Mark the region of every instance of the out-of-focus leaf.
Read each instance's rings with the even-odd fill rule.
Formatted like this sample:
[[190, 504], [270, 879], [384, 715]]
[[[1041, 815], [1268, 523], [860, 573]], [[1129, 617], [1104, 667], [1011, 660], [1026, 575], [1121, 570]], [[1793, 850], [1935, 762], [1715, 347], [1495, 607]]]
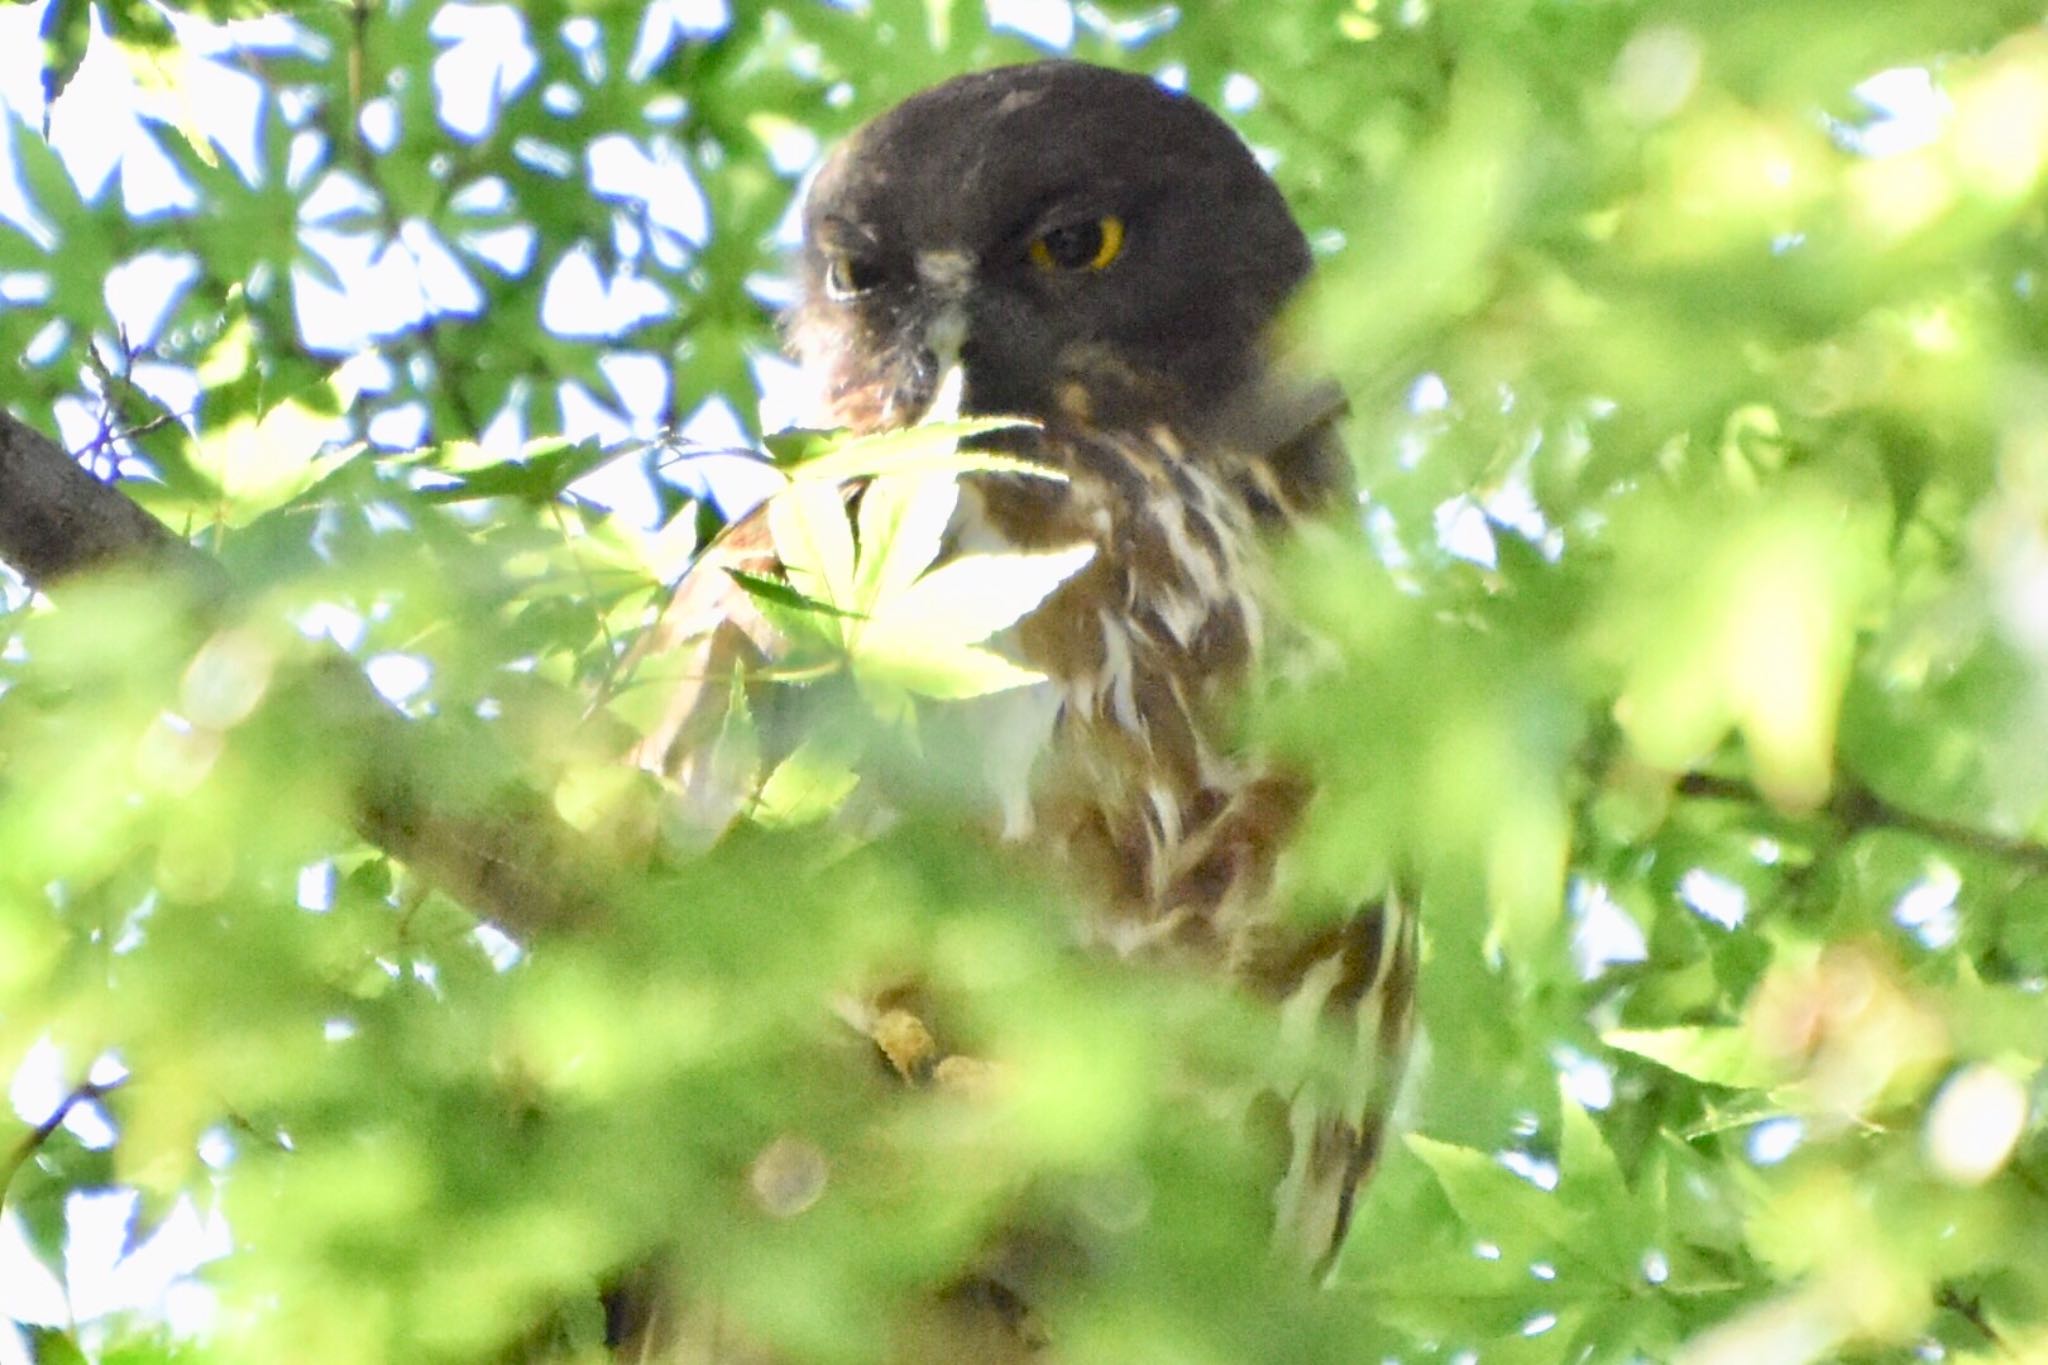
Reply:
[[1497, 1159], [1479, 1151], [1431, 1139], [1419, 1134], [1408, 1134], [1407, 1147], [1429, 1167], [1461, 1219], [1474, 1234], [1498, 1246], [1526, 1252], [1562, 1243], [1571, 1235], [1577, 1214], [1546, 1192], [1506, 1169]]
[[1684, 1075], [1714, 1084], [1744, 1088], [1769, 1087], [1788, 1078], [1784, 1062], [1760, 1055], [1752, 1031], [1741, 1027], [1698, 1026], [1647, 1030], [1615, 1029], [1603, 1033], [1602, 1040], [1609, 1046], [1647, 1058]]
[[[27, 20], [63, 153], [15, 118], [0, 129], [24, 202], [0, 235], [0, 344], [15, 360], [7, 406], [226, 561], [245, 617], [208, 645], [159, 581], [0, 594], [0, 1066], [12, 1070], [44, 1037], [131, 1068], [102, 1153], [91, 1107], [41, 1147], [9, 1191], [39, 1260], [65, 1275], [73, 1195], [139, 1181], [137, 1237], [188, 1191], [217, 1191], [235, 1253], [205, 1272], [219, 1307], [201, 1340], [171, 1336], [149, 1309], [92, 1316], [91, 1358], [285, 1360], [312, 1365], [590, 1357], [605, 1333], [594, 1285], [659, 1248], [766, 1354], [836, 1360], [893, 1342], [979, 1256], [1043, 1228], [1076, 1275], [1033, 1284], [1028, 1309], [1063, 1358], [1205, 1362], [2026, 1356], [2043, 1342], [2041, 1090], [2048, 808], [2048, 410], [2040, 208], [2048, 179], [2048, 51], [2037, 0], [1638, 7], [1453, 0], [1248, 6], [705, 5], [495, 7], [52, 0]], [[1285, 551], [1260, 612], [1262, 685], [1216, 701], [1214, 771], [1284, 772], [1309, 786], [1270, 906], [1311, 940], [1393, 885], [1420, 905], [1422, 1049], [1330, 1291], [1266, 1269], [1272, 1169], [1308, 1118], [1243, 1103], [1269, 1043], [1265, 1007], [1207, 975], [1078, 952], [1065, 868], [987, 838], [989, 781], [1013, 830], [1055, 702], [1006, 651], [1005, 632], [1082, 565], [953, 559], [960, 479], [1061, 476], [1033, 456], [1057, 438], [990, 417], [862, 438], [798, 431], [767, 438], [790, 577], [736, 580], [791, 651], [761, 667], [640, 658], [630, 690], [593, 707], [731, 491], [696, 468], [654, 480], [663, 538], [646, 540], [564, 493], [584, 473], [645, 474], [561, 433], [679, 431], [750, 452], [796, 388], [770, 363], [806, 159], [888, 104], [942, 77], [1059, 52], [1158, 76], [1222, 112], [1275, 174], [1317, 261], [1275, 370], [1336, 381], [1364, 500]], [[463, 821], [513, 801], [568, 816], [609, 876], [603, 932], [513, 941], [359, 838], [346, 817], [366, 771], [351, 743], [293, 709], [294, 634], [336, 641], [400, 701]], [[1272, 249], [1173, 250], [1170, 184], [1112, 272], [1045, 279], [981, 257], [978, 318], [1070, 286], [1135, 321], [1164, 296], [1173, 325], [1074, 337], [1148, 372], [1153, 335], [1196, 348], [1239, 329], [1202, 321]], [[907, 1093], [874, 1060], [866, 992], [929, 1007], [934, 1084]], [[1183, 443], [1228, 488], [1245, 473], [1236, 411]], [[612, 766], [659, 724], [678, 725], [659, 781]], [[769, 1153], [806, 1152], [804, 1200], [780, 1194]], [[131, 87], [141, 123], [103, 157], [79, 129], [124, 126]], [[278, 658], [219, 672], [243, 630]], [[36, 1353], [75, 1359], [78, 1334], [35, 1330]]]
[[353, 453], [346, 449], [330, 451], [324, 448], [336, 429], [333, 420], [288, 399], [259, 418], [242, 418], [214, 431], [196, 444], [193, 466], [222, 490], [222, 517], [229, 525], [242, 525], [303, 492]]
[[486, 456], [473, 445], [462, 449], [449, 460], [447, 467], [460, 471], [459, 481], [449, 488], [429, 488], [422, 494], [432, 500], [453, 502], [478, 498], [508, 496], [543, 504], [561, 496], [570, 484], [621, 456], [619, 451], [607, 450], [590, 441], [571, 443], [555, 440], [531, 444], [518, 460], [504, 460]]
[[808, 613], [830, 617], [860, 619], [861, 613], [840, 608], [800, 592], [786, 583], [727, 567], [726, 574], [749, 595], [759, 601], [797, 613]]
[[754, 819], [771, 828], [796, 826], [817, 822], [836, 810], [859, 782], [861, 777], [843, 755], [844, 743], [827, 736], [814, 736], [807, 739], [771, 771], [761, 787], [752, 812]]
[[34, 1327], [31, 1331], [30, 1341], [34, 1353], [33, 1360], [40, 1365], [88, 1365], [89, 1359], [70, 1334], [57, 1329]]
[[45, 10], [41, 30], [44, 52], [41, 79], [44, 106], [47, 110], [65, 92], [84, 61], [93, 28], [93, 7], [89, 0], [52, 0]]
[[910, 637], [899, 637], [870, 649], [865, 647], [857, 657], [856, 674], [864, 688], [897, 686], [917, 694], [939, 700], [962, 700], [1042, 682], [1044, 674], [1018, 665], [989, 650], [973, 645], [951, 645]]

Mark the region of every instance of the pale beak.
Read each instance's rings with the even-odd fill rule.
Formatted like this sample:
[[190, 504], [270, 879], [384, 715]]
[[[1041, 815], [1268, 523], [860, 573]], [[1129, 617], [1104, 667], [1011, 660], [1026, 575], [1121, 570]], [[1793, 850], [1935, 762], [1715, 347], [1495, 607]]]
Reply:
[[964, 301], [972, 282], [972, 256], [962, 251], [929, 251], [918, 254], [916, 268], [927, 291], [941, 302], [925, 327], [924, 341], [941, 379], [919, 422], [937, 422], [958, 420], [964, 387], [961, 353], [966, 338], [967, 320]]

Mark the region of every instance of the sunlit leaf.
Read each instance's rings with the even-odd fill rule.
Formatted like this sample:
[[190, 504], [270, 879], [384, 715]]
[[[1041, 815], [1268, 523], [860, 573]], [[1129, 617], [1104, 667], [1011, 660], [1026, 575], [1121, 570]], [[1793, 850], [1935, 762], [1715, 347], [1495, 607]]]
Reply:
[[923, 475], [894, 475], [875, 478], [862, 493], [858, 519], [860, 562], [857, 577], [858, 599], [865, 609], [898, 596], [937, 559], [943, 536], [960, 498], [956, 477], [937, 472]]
[[856, 676], [864, 682], [892, 685], [936, 700], [958, 700], [986, 695], [1044, 681], [1044, 674], [1016, 664], [986, 648], [927, 640], [911, 635], [894, 637], [871, 647], [865, 644], [856, 657]]
[[[125, 580], [0, 584], [0, 1070], [18, 1114], [0, 1140], [22, 1284], [0, 1285], [0, 1317], [0, 1357], [353, 1365], [597, 1361], [624, 1304], [596, 1286], [660, 1278], [680, 1332], [778, 1361], [1002, 1356], [924, 1337], [966, 1315], [1027, 1323], [1049, 1358], [1132, 1362], [2022, 1360], [2048, 1352], [2041, 1092], [2048, 1024], [2048, 328], [2042, 325], [2048, 41], [2033, 3], [1082, 5], [369, 5], [54, 0], [3, 9], [48, 97], [1, 114], [0, 332], [8, 411], [224, 566], [231, 593], [195, 606], [155, 564]], [[912, 214], [886, 214], [887, 286], [862, 300], [802, 299], [803, 159], [919, 87], [1051, 52], [1146, 73], [1219, 111], [1270, 170], [1307, 240], [1312, 282], [1261, 351], [1239, 306], [1294, 276], [1301, 246], [1190, 171], [1190, 147], [1094, 125], [1059, 169], [1140, 168], [1135, 199], [1009, 202], [1017, 175], [926, 187]], [[1141, 506], [1177, 544], [1178, 495], [1247, 502], [1250, 661], [1207, 638], [1187, 701], [1209, 741], [1189, 773], [1150, 698], [1129, 755], [1067, 744], [1074, 720], [1018, 647], [1086, 553], [992, 554], [972, 512], [997, 485], [1066, 479], [1104, 554], [1152, 554], [1116, 510]], [[1358, 1099], [1397, 978], [1352, 917], [1390, 893], [1420, 909], [1417, 1045], [1327, 1287], [1269, 1253], [1276, 1172], [1330, 1144], [1295, 1076]], [[973, 252], [969, 336], [918, 427], [866, 434], [761, 429], [927, 364], [919, 223]], [[1126, 214], [1125, 254], [1101, 271], [1042, 273], [1027, 242], [1068, 214]], [[559, 837], [591, 921], [523, 926], [528, 856]], [[93, 525], [41, 521], [0, 431], [0, 540], [90, 545]], [[327, 712], [306, 669], [362, 673], [391, 709]], [[693, 555], [785, 485], [686, 589], [698, 621], [664, 615]], [[1167, 415], [1178, 465], [1098, 462]], [[1301, 972], [1302, 1057], [1274, 1055], [1273, 1003]], [[1045, 389], [1043, 428], [959, 403]], [[458, 902], [451, 865], [497, 889], [508, 923]], [[84, 1066], [111, 1090], [39, 1133]], [[1141, 574], [1113, 611], [1181, 620]], [[1236, 836], [1286, 829], [1274, 867]]]
[[792, 584], [801, 592], [838, 610], [855, 611], [858, 601], [854, 587], [855, 545], [842, 491], [836, 484], [819, 482], [794, 483], [768, 501], [767, 515], [775, 550]]
[[891, 475], [958, 474], [980, 472], [1012, 474], [1064, 482], [1066, 475], [1052, 466], [991, 450], [963, 449], [960, 442], [972, 437], [1029, 426], [1017, 418], [980, 418], [926, 424], [893, 433], [859, 438], [793, 466], [789, 471], [793, 481], [843, 483], [855, 479]]
[[723, 571], [750, 596], [763, 603], [783, 608], [791, 612], [859, 619], [862, 613], [840, 608], [800, 592], [786, 583], [737, 569], [727, 568]]
[[1761, 1055], [1750, 1030], [1739, 1027], [1698, 1026], [1645, 1030], [1617, 1029], [1605, 1032], [1601, 1039], [1609, 1046], [1647, 1058], [1684, 1075], [1713, 1084], [1747, 1088], [1771, 1086], [1787, 1078], [1784, 1062]]
[[826, 736], [810, 737], [772, 770], [762, 785], [752, 813], [757, 821], [772, 828], [809, 824], [825, 818], [839, 806], [861, 780], [858, 773], [843, 755], [844, 744]]
[[1091, 545], [1044, 553], [996, 553], [963, 555], [936, 568], [888, 598], [877, 601], [870, 620], [859, 629], [859, 649], [864, 653], [886, 653], [921, 642], [936, 644], [970, 644], [980, 642], [1023, 617], [1090, 561], [1094, 552]]

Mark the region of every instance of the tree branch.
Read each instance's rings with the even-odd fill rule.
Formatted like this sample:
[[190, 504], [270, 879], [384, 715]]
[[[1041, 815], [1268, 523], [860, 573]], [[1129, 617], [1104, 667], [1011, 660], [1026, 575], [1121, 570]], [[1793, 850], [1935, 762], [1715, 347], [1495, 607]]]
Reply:
[[81, 573], [118, 563], [157, 563], [192, 576], [210, 598], [224, 594], [228, 581], [219, 566], [162, 526], [139, 507], [94, 476], [42, 433], [0, 410], [0, 558], [38, 589]]
[[[1847, 830], [1889, 828], [1916, 834], [2005, 861], [2031, 872], [2048, 874], [2048, 846], [1904, 808], [1859, 785], [1840, 785], [1818, 813]], [[1677, 780], [1676, 793], [1689, 798], [1751, 802], [1765, 801], [1761, 793], [1746, 781], [1690, 771]]]
[[[453, 789], [437, 759], [433, 723], [411, 721], [385, 703], [348, 657], [336, 651], [289, 681], [289, 701], [339, 762], [354, 760], [347, 788], [351, 808], [340, 813], [364, 839], [407, 863], [455, 899], [521, 937], [592, 926], [604, 920], [611, 874], [590, 857], [580, 836], [557, 818], [542, 795], [528, 790], [492, 794], [488, 805]], [[51, 439], [0, 409], [0, 558], [41, 590], [91, 571], [138, 564], [185, 577], [197, 587], [202, 606], [217, 611], [231, 603], [232, 589], [221, 565], [173, 534], [114, 488], [96, 478]], [[467, 731], [459, 741], [472, 756], [480, 737]]]

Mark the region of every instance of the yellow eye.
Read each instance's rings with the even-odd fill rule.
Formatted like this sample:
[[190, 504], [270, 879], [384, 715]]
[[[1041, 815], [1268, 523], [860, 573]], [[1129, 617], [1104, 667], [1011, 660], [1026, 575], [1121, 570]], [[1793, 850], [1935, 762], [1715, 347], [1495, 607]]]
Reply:
[[1031, 244], [1030, 255], [1035, 264], [1044, 270], [1102, 270], [1114, 261], [1121, 252], [1125, 230], [1122, 220], [1114, 216], [1105, 216], [1090, 222], [1063, 225], [1046, 232]]

